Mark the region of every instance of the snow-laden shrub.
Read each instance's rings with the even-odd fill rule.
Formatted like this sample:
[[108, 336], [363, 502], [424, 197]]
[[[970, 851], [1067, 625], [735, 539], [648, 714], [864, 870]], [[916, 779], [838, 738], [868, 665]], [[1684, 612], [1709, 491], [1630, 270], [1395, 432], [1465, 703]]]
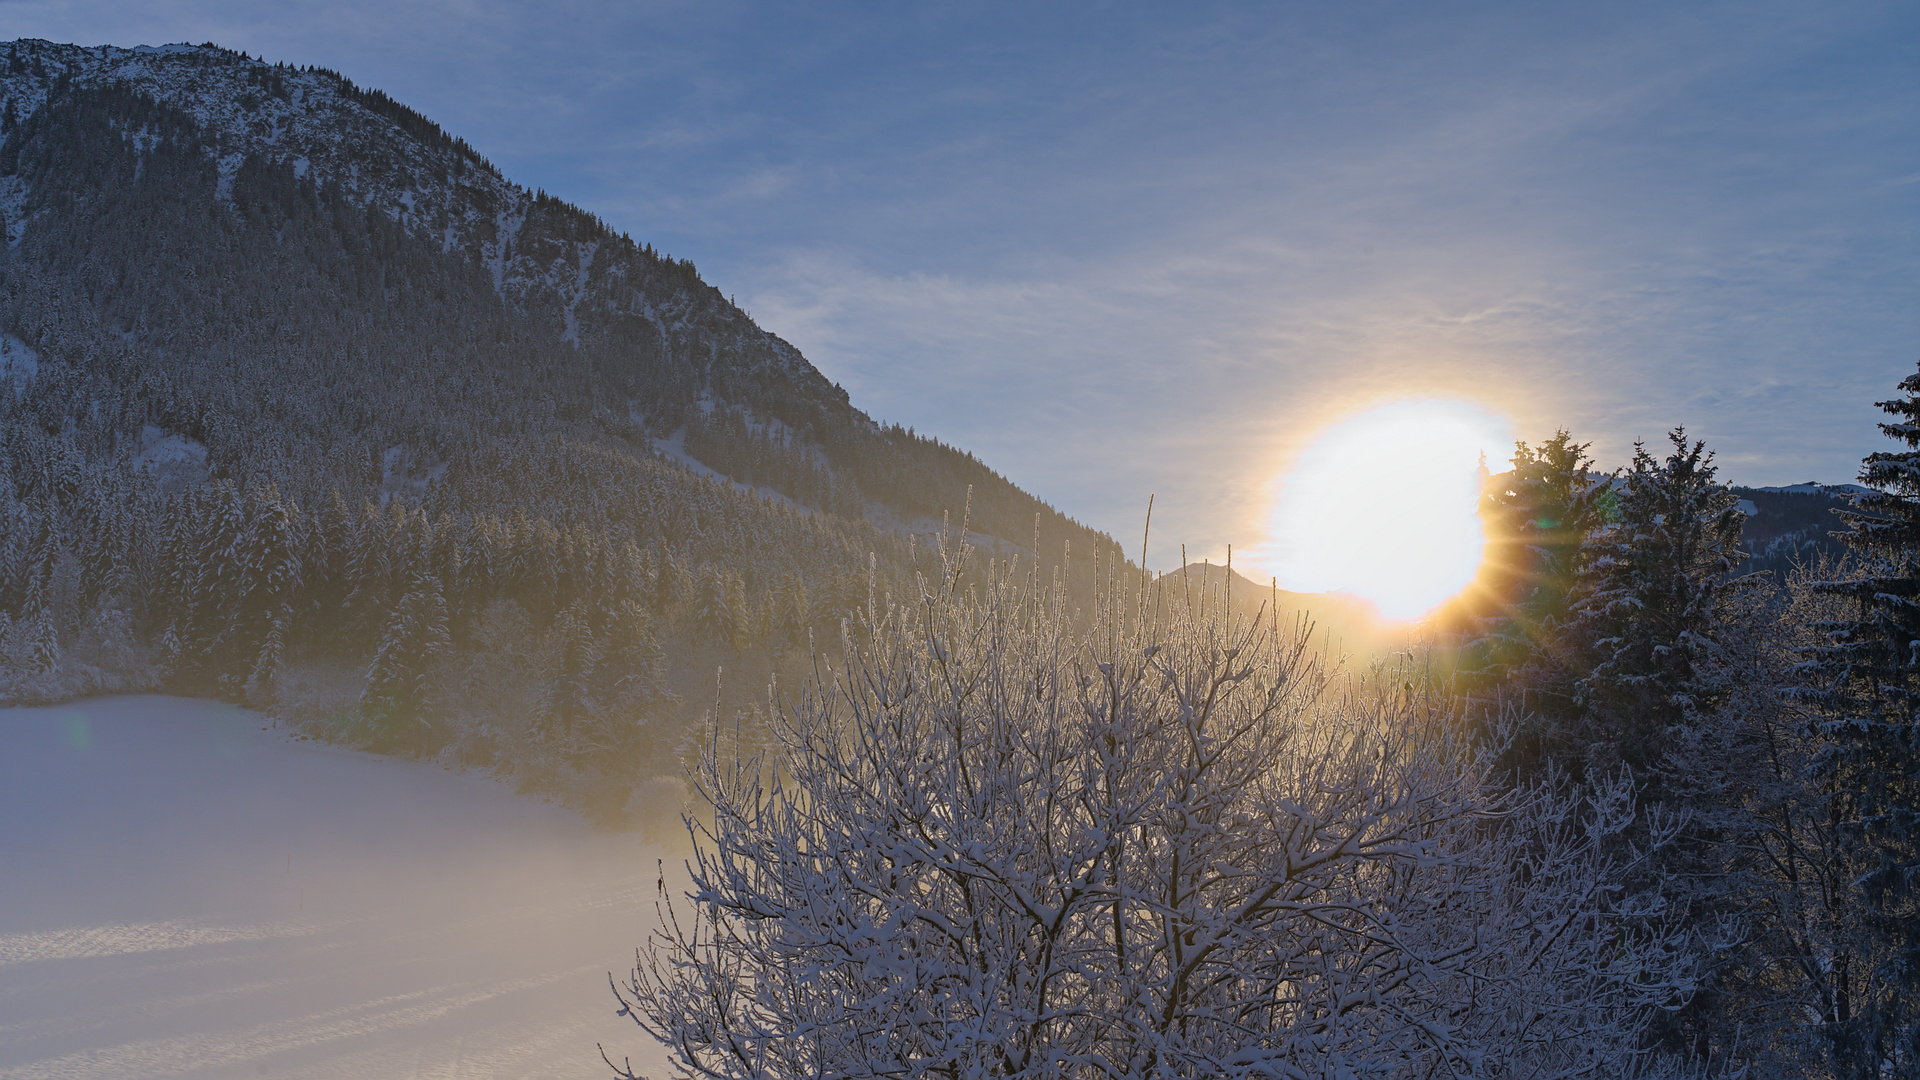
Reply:
[[688, 1074], [718, 1077], [1034, 1076], [1039, 1077], [1258, 1076], [1307, 1078], [1635, 1076], [1658, 1069], [1634, 1048], [1652, 1011], [1685, 996], [1685, 963], [1654, 913], [1622, 910], [1618, 837], [1634, 813], [1625, 784], [1581, 791], [1549, 786], [1496, 795], [1485, 754], [1439, 717], [1388, 704], [1323, 668], [1300, 635], [1202, 613], [1156, 620], [1162, 605], [1112, 598], [1089, 618], [1071, 618], [1060, 593], [989, 572], [984, 582], [887, 611], [874, 604], [846, 639], [846, 671], [828, 671], [775, 711], [770, 752], [742, 762], [716, 737], [700, 765], [692, 893], [677, 903], [662, 890], [659, 927], [616, 994]]

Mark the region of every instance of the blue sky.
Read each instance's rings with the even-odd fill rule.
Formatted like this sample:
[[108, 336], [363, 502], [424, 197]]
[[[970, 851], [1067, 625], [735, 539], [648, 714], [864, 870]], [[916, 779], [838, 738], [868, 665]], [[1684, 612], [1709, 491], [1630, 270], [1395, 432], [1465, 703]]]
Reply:
[[1676, 423], [1709, 441], [1729, 481], [1758, 484], [1850, 480], [1863, 454], [1883, 447], [1871, 405], [1920, 362], [1920, 9], [1903, 4], [1119, 4], [793, 5], [491, 2], [282, 4], [0, 1], [0, 35], [123, 45], [212, 40], [274, 60], [321, 64], [389, 92], [467, 138], [512, 177], [575, 202], [681, 258], [805, 353], [870, 413], [960, 445], [1076, 517], [1121, 536], [1136, 535], [1148, 493], [1156, 493], [1154, 563], [1258, 543], [1276, 478], [1315, 431], [1376, 398], [1463, 397], [1503, 412], [1529, 440], [1567, 426], [1611, 466]]

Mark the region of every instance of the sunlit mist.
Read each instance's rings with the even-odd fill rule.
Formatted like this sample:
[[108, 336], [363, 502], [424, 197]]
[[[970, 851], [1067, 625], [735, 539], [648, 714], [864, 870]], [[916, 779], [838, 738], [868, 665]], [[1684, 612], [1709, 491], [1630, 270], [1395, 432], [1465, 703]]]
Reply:
[[1345, 592], [1367, 599], [1385, 616], [1398, 619], [1418, 618], [1467, 586], [1477, 572], [1486, 542], [1476, 508], [1484, 462], [1500, 462], [1511, 445], [1508, 421], [1482, 407], [1464, 401], [1427, 399], [1393, 402], [1342, 420], [1321, 433], [1280, 482], [1270, 522], [1266, 558], [1285, 589], [1307, 592]]

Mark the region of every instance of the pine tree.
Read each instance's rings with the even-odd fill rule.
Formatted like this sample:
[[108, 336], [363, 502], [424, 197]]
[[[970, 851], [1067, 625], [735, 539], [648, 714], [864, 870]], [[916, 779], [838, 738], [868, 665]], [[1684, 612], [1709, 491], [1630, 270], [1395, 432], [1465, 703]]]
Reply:
[[1823, 1003], [1822, 1031], [1836, 1074], [1849, 1080], [1914, 1075], [1920, 1068], [1920, 373], [1898, 385], [1904, 396], [1877, 404], [1894, 422], [1879, 424], [1881, 431], [1905, 449], [1871, 454], [1865, 459], [1858, 479], [1872, 489], [1841, 515], [1848, 530], [1840, 537], [1859, 556], [1857, 573], [1812, 585], [1815, 591], [1851, 602], [1853, 616], [1815, 624], [1826, 641], [1812, 649], [1799, 671], [1804, 681], [1797, 696], [1816, 710], [1825, 751], [1816, 763], [1832, 794], [1828, 812], [1838, 821], [1855, 874], [1850, 882], [1869, 956], [1842, 951], [1831, 959], [1833, 991]]
[[1636, 443], [1634, 462], [1617, 490], [1617, 520], [1594, 536], [1582, 578], [1582, 596], [1574, 605], [1578, 633], [1588, 657], [1575, 691], [1584, 716], [1581, 741], [1587, 764], [1607, 768], [1617, 763], [1633, 767], [1650, 801], [1659, 801], [1659, 792], [1647, 790], [1658, 773], [1665, 733], [1718, 706], [1731, 689], [1708, 674], [1704, 661], [1718, 649], [1718, 607], [1743, 556], [1738, 543], [1745, 519], [1732, 492], [1716, 480], [1711, 454], [1699, 440], [1689, 444], [1681, 428], [1669, 433], [1671, 453], [1659, 461]]
[[801, 576], [796, 574], [783, 579], [775, 595], [771, 630], [774, 635], [789, 644], [803, 644], [817, 616], [813, 601]]
[[245, 523], [226, 559], [231, 575], [232, 608], [226, 634], [234, 667], [225, 675], [230, 681], [243, 684], [249, 700], [271, 701], [272, 683], [284, 656], [285, 641], [293, 619], [293, 606], [301, 585], [298, 526], [294, 511], [271, 489], [256, 489], [247, 496]]
[[155, 679], [163, 687], [167, 686], [176, 676], [184, 662], [185, 646], [174, 623], [169, 622], [162, 631], [156, 645], [155, 668]]
[[702, 568], [696, 584], [693, 615], [698, 631], [709, 640], [736, 647], [740, 637], [739, 604], [738, 589], [725, 571], [712, 563]]
[[1571, 702], [1569, 630], [1576, 583], [1586, 564], [1587, 542], [1603, 524], [1601, 507], [1586, 444], [1576, 443], [1565, 429], [1536, 448], [1517, 441], [1511, 470], [1501, 475], [1483, 500], [1482, 514], [1489, 536], [1483, 583], [1469, 599], [1491, 607], [1491, 614], [1479, 620], [1478, 635], [1465, 647], [1462, 665], [1468, 691], [1477, 695], [1518, 690], [1522, 708], [1563, 714]]
[[634, 600], [627, 600], [609, 613], [599, 637], [603, 643], [604, 663], [610, 682], [601, 696], [639, 722], [644, 722], [646, 712], [667, 697], [665, 656], [654, 630], [652, 619], [644, 607]]
[[331, 621], [343, 607], [351, 590], [351, 583], [347, 581], [348, 561], [356, 546], [355, 520], [341, 493], [336, 488], [319, 505], [305, 534], [306, 546], [302, 560], [304, 609]]
[[361, 710], [377, 743], [400, 745], [411, 729], [427, 724], [434, 702], [432, 678], [436, 662], [450, 646], [447, 611], [442, 586], [432, 575], [418, 574], [389, 617], [379, 648], [367, 673], [367, 684], [361, 699]]
[[535, 721], [535, 734], [559, 751], [564, 758], [579, 760], [602, 742], [599, 729], [603, 711], [594, 685], [603, 652], [594, 632], [585, 601], [578, 600], [557, 614], [550, 632], [551, 666], [537, 706]]
[[62, 653], [53, 602], [45, 588], [38, 592], [35, 601], [27, 614], [27, 632], [24, 666], [28, 675], [38, 677], [52, 674], [61, 667]]
[[[1628, 767], [1638, 796], [1649, 808], [1688, 812], [1677, 839], [1650, 861], [1638, 886], [1648, 907], [1688, 930], [1700, 966], [1694, 994], [1661, 1015], [1649, 1037], [1669, 1050], [1705, 1059], [1723, 1038], [1728, 1018], [1720, 1013], [1724, 985], [1715, 958], [1724, 955], [1727, 923], [1742, 911], [1729, 860], [1743, 832], [1735, 823], [1741, 791], [1701, 786], [1704, 775], [1735, 776], [1727, 757], [1747, 750], [1723, 741], [1735, 729], [1726, 713], [1741, 678], [1753, 671], [1753, 658], [1738, 654], [1742, 631], [1732, 601], [1759, 578], [1734, 579], [1745, 518], [1732, 491], [1717, 481], [1712, 454], [1678, 428], [1669, 433], [1670, 452], [1659, 460], [1637, 443], [1632, 466], [1611, 485], [1605, 523], [1587, 543], [1571, 609], [1577, 678], [1573, 685], [1575, 713], [1563, 728], [1556, 755], [1573, 767], [1606, 776]], [[1645, 817], [1627, 836], [1637, 842], [1655, 827]]]
[[0, 608], [0, 702], [11, 699], [11, 686], [22, 674], [22, 665], [17, 654], [19, 649], [13, 616], [3, 608]]

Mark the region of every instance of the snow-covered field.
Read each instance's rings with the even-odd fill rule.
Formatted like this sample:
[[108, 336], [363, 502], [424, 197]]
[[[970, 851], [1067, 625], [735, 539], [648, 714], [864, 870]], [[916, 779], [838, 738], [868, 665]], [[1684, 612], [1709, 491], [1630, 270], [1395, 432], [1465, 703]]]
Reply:
[[479, 776], [290, 739], [240, 708], [165, 697], [124, 697], [45, 708], [0, 710], [0, 1078], [107, 1077], [605, 1077], [595, 1042], [660, 1076], [658, 1051], [615, 1008], [605, 973], [624, 973], [652, 918], [656, 859], [679, 860], [628, 835], [597, 833], [578, 817]]

